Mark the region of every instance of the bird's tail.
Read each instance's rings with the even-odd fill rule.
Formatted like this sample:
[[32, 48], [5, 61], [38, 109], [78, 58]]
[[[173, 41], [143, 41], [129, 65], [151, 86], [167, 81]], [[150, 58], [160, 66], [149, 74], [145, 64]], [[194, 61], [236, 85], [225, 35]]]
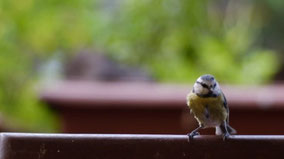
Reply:
[[[220, 124], [222, 125], [216, 127], [215, 135], [216, 133], [216, 135], [220, 135], [225, 134], [226, 130], [224, 124]], [[231, 125], [226, 124], [228, 132], [230, 133], [228, 134], [236, 134], [237, 132], [235, 129], [230, 126]]]

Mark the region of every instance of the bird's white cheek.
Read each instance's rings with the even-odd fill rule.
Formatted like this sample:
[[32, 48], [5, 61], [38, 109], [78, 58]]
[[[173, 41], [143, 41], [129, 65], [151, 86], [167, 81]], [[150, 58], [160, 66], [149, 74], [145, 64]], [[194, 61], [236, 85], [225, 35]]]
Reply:
[[208, 89], [206, 89], [199, 85], [195, 85], [194, 87], [195, 93], [202, 94], [207, 94], [209, 92]]

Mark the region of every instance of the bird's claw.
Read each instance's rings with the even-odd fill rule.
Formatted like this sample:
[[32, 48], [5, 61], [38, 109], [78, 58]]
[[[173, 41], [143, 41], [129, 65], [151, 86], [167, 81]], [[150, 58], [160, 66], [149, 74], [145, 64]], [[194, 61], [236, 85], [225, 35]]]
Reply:
[[192, 133], [188, 133], [187, 136], [189, 137], [189, 141], [193, 139], [194, 136], [200, 135], [200, 133], [198, 132], [190, 132]]
[[223, 134], [223, 141], [227, 140], [230, 136], [231, 135], [227, 132], [228, 133]]

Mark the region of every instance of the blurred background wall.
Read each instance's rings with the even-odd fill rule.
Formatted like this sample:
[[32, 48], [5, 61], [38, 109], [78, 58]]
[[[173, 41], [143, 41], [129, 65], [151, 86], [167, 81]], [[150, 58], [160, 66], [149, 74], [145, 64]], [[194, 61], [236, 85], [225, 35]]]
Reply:
[[[242, 0], [238, 1], [228, 0], [218, 0], [214, 1], [204, 0], [146, 0], [142, 1], [134, 0], [48, 0], [44, 1], [36, 0], [19, 1], [15, 0], [0, 0], [0, 125], [4, 131], [62, 132], [61, 118], [56, 111], [45, 102], [40, 101], [39, 92], [44, 88], [54, 87], [56, 81], [73, 80], [88, 81], [129, 82], [162, 83], [183, 84], [188, 86], [188, 92], [197, 77], [205, 73], [213, 74], [223, 84], [247, 86], [280, 83], [284, 80], [283, 57], [284, 21], [282, 20], [284, 4], [281, 0]], [[138, 92], [139, 89], [132, 88]]]

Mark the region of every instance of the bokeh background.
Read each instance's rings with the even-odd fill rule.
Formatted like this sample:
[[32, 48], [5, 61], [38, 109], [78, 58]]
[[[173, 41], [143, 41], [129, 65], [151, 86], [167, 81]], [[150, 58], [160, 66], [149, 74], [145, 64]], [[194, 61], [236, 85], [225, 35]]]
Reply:
[[[216, 0], [212, 1], [206, 0], [62, 0], [27, 0], [23, 1], [13, 0], [0, 0], [0, 123], [2, 131], [57, 132], [64, 131], [58, 109], [50, 106], [48, 99], [44, 99], [39, 95], [47, 88], [52, 88], [57, 81], [72, 81], [105, 82], [111, 83], [120, 82], [128, 83], [132, 82], [164, 84], [170, 84], [187, 86], [188, 92], [198, 76], [207, 73], [213, 74], [223, 85], [234, 85], [234, 87], [262, 87], [263, 85], [281, 83], [284, 78], [283, 60], [284, 24], [283, 17], [284, 9], [284, 1], [278, 0]], [[104, 99], [108, 101], [108, 94], [104, 93]], [[141, 91], [136, 88], [129, 88], [136, 92]], [[230, 87], [226, 89], [230, 92]]]

